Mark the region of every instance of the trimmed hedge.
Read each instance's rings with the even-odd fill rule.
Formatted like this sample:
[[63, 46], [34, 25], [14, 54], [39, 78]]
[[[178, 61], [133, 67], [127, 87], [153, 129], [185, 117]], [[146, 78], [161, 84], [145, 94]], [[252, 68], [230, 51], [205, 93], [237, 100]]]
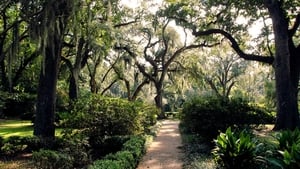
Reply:
[[110, 154], [104, 157], [103, 159], [95, 161], [93, 164], [88, 167], [88, 169], [135, 169], [138, 163], [143, 155], [145, 151], [145, 140], [146, 139], [141, 136], [132, 136], [124, 145], [121, 151], [118, 152], [114, 154]]
[[69, 128], [78, 129], [85, 132], [89, 136], [102, 136], [127, 135], [133, 135], [140, 134], [147, 130], [151, 126], [156, 123], [156, 119], [158, 112], [155, 106], [150, 106], [145, 104], [141, 102], [129, 102], [128, 100], [117, 98], [110, 98], [104, 97], [97, 95], [91, 95], [80, 99], [73, 104], [72, 110], [70, 114], [65, 114], [62, 123], [64, 127]]
[[192, 99], [184, 104], [184, 107], [182, 112], [181, 119], [182, 125], [186, 127], [187, 132], [189, 132], [202, 135], [210, 141], [218, 135], [219, 131], [224, 132], [228, 127], [233, 126], [243, 126], [247, 125], [272, 123], [274, 121], [274, 117], [266, 111], [256, 106], [251, 105], [247, 102], [243, 100], [239, 99], [224, 100], [224, 99], [213, 97], [198, 97]]
[[32, 157], [32, 159], [36, 168], [43, 169], [69, 169], [73, 168], [73, 165], [74, 159], [68, 154], [56, 151], [50, 150], [39, 150], [41, 151], [33, 152]]

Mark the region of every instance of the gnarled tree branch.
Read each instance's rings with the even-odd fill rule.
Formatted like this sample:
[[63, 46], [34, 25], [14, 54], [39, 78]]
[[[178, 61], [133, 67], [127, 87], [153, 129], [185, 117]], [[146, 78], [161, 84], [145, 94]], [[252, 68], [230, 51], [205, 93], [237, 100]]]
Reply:
[[197, 37], [202, 36], [208, 36], [214, 34], [220, 34], [227, 38], [230, 42], [232, 47], [240, 57], [246, 60], [252, 60], [261, 62], [269, 64], [272, 64], [274, 61], [274, 57], [270, 56], [264, 56], [252, 54], [247, 54], [243, 51], [242, 50], [237, 42], [231, 34], [221, 29], [208, 29], [210, 30], [200, 31], [193, 30], [193, 35]]

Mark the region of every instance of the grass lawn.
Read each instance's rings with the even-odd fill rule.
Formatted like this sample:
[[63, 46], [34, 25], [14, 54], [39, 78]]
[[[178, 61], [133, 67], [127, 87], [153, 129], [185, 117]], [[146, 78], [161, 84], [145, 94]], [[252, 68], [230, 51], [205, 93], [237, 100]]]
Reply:
[[33, 124], [28, 119], [27, 121], [23, 120], [0, 120], [0, 135], [5, 139], [11, 136], [29, 136], [33, 135]]
[[[1, 136], [5, 139], [11, 136], [32, 136], [33, 134], [33, 124], [28, 120], [2, 120], [1, 118], [0, 123], [0, 136]], [[56, 130], [56, 136], [59, 136], [61, 132], [61, 129], [59, 128], [57, 129]]]
[[[12, 136], [32, 136], [33, 134], [33, 124], [28, 120], [8, 120], [0, 119], [0, 136], [1, 136], [5, 139], [6, 139]], [[2, 159], [0, 161], [0, 169], [29, 169], [33, 168], [32, 162], [31, 159], [31, 154], [28, 158], [25, 154], [21, 154], [21, 155], [14, 158], [8, 160]], [[63, 129], [59, 128], [55, 131], [56, 136], [60, 136], [62, 130]]]

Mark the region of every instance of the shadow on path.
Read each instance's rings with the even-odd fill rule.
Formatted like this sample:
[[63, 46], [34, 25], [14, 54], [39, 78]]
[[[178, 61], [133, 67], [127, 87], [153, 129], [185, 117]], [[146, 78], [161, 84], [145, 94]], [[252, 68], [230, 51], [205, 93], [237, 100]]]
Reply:
[[179, 121], [169, 120], [164, 120], [160, 129], [156, 137], [147, 150], [146, 154], [145, 155], [142, 159], [137, 169], [181, 169], [182, 167], [182, 153], [180, 149], [178, 148], [182, 146], [181, 141], [181, 139], [178, 127], [179, 123]]

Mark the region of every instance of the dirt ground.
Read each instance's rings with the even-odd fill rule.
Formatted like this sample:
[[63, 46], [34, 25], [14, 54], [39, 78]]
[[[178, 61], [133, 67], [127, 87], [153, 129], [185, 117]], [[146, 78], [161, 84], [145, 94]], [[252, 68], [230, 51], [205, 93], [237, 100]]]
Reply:
[[162, 125], [158, 133], [156, 138], [154, 140], [149, 146], [145, 155], [142, 159], [137, 169], [181, 169], [183, 164], [182, 160], [183, 154], [180, 149], [180, 147], [182, 147], [181, 139], [178, 127], [179, 123], [179, 121], [170, 120], [166, 120], [162, 122]]

